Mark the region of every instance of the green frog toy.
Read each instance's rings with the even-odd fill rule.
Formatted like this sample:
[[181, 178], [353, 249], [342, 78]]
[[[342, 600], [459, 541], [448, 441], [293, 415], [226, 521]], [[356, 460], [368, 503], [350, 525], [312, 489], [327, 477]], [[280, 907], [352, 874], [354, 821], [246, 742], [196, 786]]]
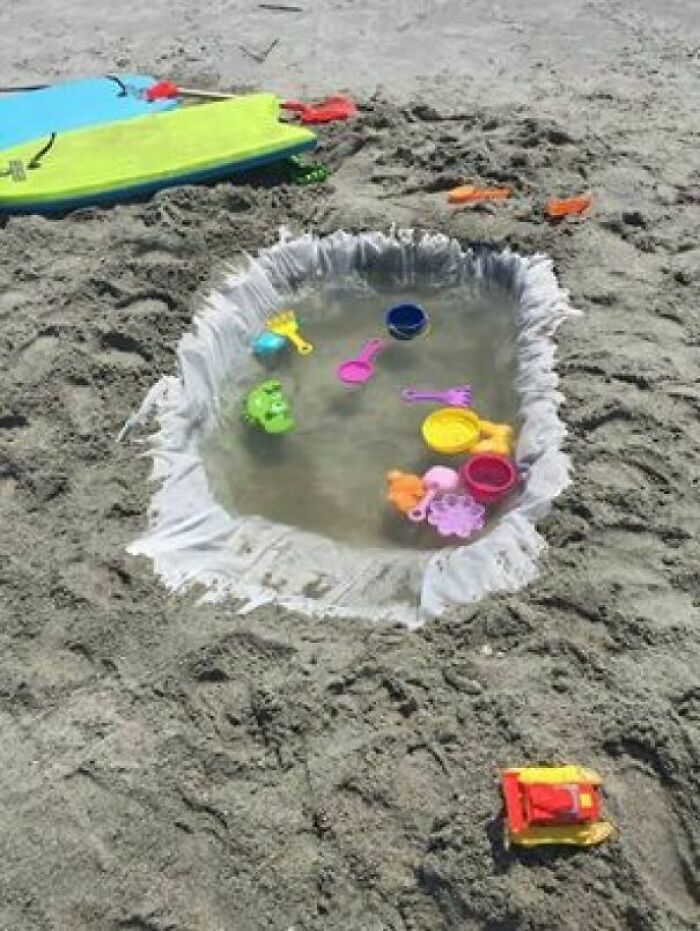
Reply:
[[293, 429], [294, 424], [289, 405], [283, 394], [281, 382], [274, 380], [268, 380], [259, 384], [250, 390], [244, 399], [243, 416], [246, 422], [271, 434], [283, 434]]

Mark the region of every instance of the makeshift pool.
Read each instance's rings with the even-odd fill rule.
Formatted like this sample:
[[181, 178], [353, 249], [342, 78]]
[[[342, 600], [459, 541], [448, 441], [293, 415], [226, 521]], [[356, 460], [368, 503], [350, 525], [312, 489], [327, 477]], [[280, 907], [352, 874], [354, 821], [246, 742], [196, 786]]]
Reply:
[[[214, 295], [179, 348], [179, 376], [167, 376], [152, 389], [129, 428], [156, 409], [161, 428], [154, 438], [155, 478], [161, 483], [150, 508], [151, 529], [129, 551], [150, 556], [165, 584], [178, 591], [201, 583], [211, 600], [234, 594], [253, 606], [270, 600], [311, 613], [397, 620], [413, 627], [449, 608], [492, 591], [519, 588], [535, 576], [535, 560], [544, 543], [533, 525], [568, 481], [568, 460], [560, 449], [565, 430], [558, 417], [553, 332], [573, 312], [545, 257], [524, 258], [508, 251], [466, 250], [445, 236], [402, 233], [286, 238], [228, 279], [225, 289]], [[422, 420], [440, 405], [405, 402], [400, 391], [407, 386], [435, 388], [466, 383], [473, 385], [473, 407], [483, 418], [513, 425], [518, 438], [514, 458], [530, 467], [528, 480], [493, 510], [483, 531], [468, 541], [440, 538], [427, 524], [413, 524], [386, 505], [384, 475], [393, 468], [421, 474], [436, 463], [458, 468], [466, 457], [437, 455], [424, 446], [420, 429]], [[248, 388], [267, 378], [278, 378], [291, 405], [297, 429], [280, 437], [256, 432], [241, 420], [241, 404]], [[250, 350], [270, 316], [292, 306], [315, 352], [302, 357], [289, 350], [261, 361]], [[336, 376], [337, 363], [356, 354], [369, 339], [385, 336], [388, 344], [376, 359], [374, 376], [362, 386], [344, 386]], [[428, 311], [429, 327], [413, 340], [390, 340], [384, 329], [384, 316], [390, 305], [415, 302]]]
[[[437, 386], [471, 381], [474, 387], [473, 407], [491, 420], [517, 421], [519, 401], [513, 382], [516, 361], [514, 303], [507, 290], [495, 284], [471, 282], [439, 290], [422, 285], [405, 292], [382, 278], [357, 282], [350, 278], [341, 285], [327, 285], [323, 280], [302, 290], [293, 303], [305, 337], [313, 342], [314, 352], [302, 358], [290, 348], [263, 366], [253, 358], [245, 367], [252, 384], [270, 372], [282, 383], [297, 426], [281, 439], [250, 429], [240, 416], [241, 399], [238, 379], [222, 387], [221, 420], [201, 449], [213, 498], [230, 513], [254, 515], [358, 546], [436, 548], [446, 543], [425, 524], [412, 524], [385, 503], [385, 473], [395, 468], [421, 474], [438, 461], [462, 462], [466, 456], [442, 457], [430, 451], [421, 438], [420, 423], [438, 404], [405, 403], [400, 392], [406, 385]], [[336, 365], [372, 337], [381, 336], [385, 307], [411, 295], [431, 310], [431, 334], [412, 341], [391, 341], [377, 358], [374, 377], [364, 385], [349, 388], [336, 378]]]

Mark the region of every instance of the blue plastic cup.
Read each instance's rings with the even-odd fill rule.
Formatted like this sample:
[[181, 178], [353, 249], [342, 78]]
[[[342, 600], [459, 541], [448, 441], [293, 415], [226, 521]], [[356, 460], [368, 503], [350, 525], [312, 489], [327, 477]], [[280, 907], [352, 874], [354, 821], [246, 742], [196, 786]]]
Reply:
[[396, 339], [405, 341], [410, 340], [420, 335], [426, 330], [429, 321], [426, 313], [418, 304], [404, 303], [396, 305], [388, 310], [385, 315], [385, 323], [390, 336]]

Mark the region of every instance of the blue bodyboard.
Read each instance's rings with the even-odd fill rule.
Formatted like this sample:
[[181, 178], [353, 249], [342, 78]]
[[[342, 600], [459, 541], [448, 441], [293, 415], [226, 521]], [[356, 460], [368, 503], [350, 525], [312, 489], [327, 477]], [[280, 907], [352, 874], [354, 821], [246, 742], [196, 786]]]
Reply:
[[0, 149], [12, 147], [34, 139], [43, 139], [51, 134], [100, 124], [109, 123], [173, 109], [179, 104], [177, 98], [148, 102], [143, 95], [144, 91], [156, 82], [155, 78], [145, 75], [119, 75], [68, 81], [37, 90], [0, 95]]

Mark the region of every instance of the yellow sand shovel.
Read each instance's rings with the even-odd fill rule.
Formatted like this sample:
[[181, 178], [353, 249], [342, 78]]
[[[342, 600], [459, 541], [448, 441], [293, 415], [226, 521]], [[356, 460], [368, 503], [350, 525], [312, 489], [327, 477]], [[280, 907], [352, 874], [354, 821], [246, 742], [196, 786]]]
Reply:
[[266, 330], [288, 339], [294, 346], [300, 355], [309, 355], [313, 350], [312, 344], [303, 339], [299, 333], [297, 321], [293, 309], [281, 312], [269, 320], [265, 325]]

